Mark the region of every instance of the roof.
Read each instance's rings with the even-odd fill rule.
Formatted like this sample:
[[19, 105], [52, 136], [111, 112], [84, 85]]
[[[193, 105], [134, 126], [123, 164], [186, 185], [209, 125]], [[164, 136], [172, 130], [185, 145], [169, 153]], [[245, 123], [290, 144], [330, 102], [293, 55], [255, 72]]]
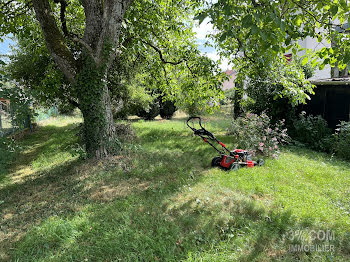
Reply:
[[236, 71], [234, 70], [226, 70], [225, 73], [230, 76], [236, 73]]
[[311, 80], [310, 82], [315, 85], [350, 85], [350, 78], [346, 77], [344, 78], [331, 78], [323, 79]]
[[236, 71], [234, 70], [226, 70], [225, 72], [229, 77], [228, 79], [223, 82], [222, 86], [222, 90], [227, 90], [231, 89], [235, 87]]

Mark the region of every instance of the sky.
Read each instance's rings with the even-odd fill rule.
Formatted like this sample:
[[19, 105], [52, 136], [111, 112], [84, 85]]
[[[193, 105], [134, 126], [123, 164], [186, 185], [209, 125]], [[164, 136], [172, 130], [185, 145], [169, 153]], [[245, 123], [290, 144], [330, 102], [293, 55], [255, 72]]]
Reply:
[[13, 45], [14, 43], [13, 41], [7, 38], [2, 42], [0, 42], [0, 55], [4, 55], [9, 54], [10, 50], [10, 45]]
[[[200, 25], [195, 27], [194, 30], [197, 36], [197, 42], [199, 46], [199, 50], [204, 54], [210, 58], [216, 61], [219, 60], [219, 56], [215, 48], [211, 47], [207, 47], [204, 45], [207, 40], [206, 35], [212, 32], [213, 32], [213, 26], [209, 21], [208, 19], [205, 19]], [[228, 59], [222, 59], [221, 63], [220, 68], [225, 71], [227, 69], [232, 69], [229, 63]]]
[[[203, 44], [207, 41], [206, 35], [212, 32], [213, 28], [212, 24], [210, 24], [208, 19], [206, 19], [200, 24], [202, 25], [194, 27], [194, 32], [196, 33], [197, 37], [197, 42], [199, 46], [199, 50], [204, 54], [210, 58], [216, 61], [220, 58], [219, 57], [215, 48], [211, 47], [207, 47]], [[9, 45], [15, 45], [13, 41], [7, 38], [2, 42], [0, 42], [0, 55], [5, 55], [9, 53], [11, 51]], [[221, 64], [220, 67], [222, 70], [231, 69], [231, 67], [230, 67], [227, 59], [223, 59]]]

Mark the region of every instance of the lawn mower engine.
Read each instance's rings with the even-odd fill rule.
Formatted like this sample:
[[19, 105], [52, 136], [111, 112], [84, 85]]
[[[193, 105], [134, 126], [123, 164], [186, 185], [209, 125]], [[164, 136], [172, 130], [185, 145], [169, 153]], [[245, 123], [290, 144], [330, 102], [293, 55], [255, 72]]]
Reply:
[[212, 166], [214, 167], [218, 167], [222, 168], [226, 170], [237, 170], [242, 167], [246, 167], [250, 168], [256, 166], [256, 165], [260, 166], [264, 164], [264, 160], [260, 158], [257, 162], [252, 160], [252, 156], [248, 151], [240, 149], [236, 149], [234, 150], [229, 152], [229, 155], [225, 154], [221, 154], [221, 156], [215, 157], [212, 160]]

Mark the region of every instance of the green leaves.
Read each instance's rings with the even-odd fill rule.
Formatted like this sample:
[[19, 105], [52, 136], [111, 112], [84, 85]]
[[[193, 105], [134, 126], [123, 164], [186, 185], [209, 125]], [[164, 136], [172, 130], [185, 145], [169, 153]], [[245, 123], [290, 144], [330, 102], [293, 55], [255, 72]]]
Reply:
[[295, 21], [296, 26], [299, 27], [302, 25], [303, 21], [299, 15]]
[[345, 54], [343, 59], [343, 63], [348, 64], [350, 61], [350, 54], [349, 49]]
[[252, 26], [253, 24], [252, 16], [249, 14], [245, 16], [244, 17], [242, 20], [242, 25], [244, 28], [248, 28]]
[[302, 64], [303, 66], [307, 64], [309, 60], [307, 56], [305, 56], [302, 61]]
[[193, 18], [195, 19], [193, 20], [199, 20], [199, 24], [201, 24], [208, 15], [205, 13], [201, 13], [199, 14]]
[[334, 4], [334, 6], [333, 4], [329, 10], [332, 16], [334, 17], [338, 12], [338, 5]]

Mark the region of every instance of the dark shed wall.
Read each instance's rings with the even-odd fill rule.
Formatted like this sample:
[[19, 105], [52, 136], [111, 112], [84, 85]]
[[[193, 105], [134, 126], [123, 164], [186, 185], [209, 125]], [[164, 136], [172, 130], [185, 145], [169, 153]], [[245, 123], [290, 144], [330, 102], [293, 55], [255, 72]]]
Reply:
[[336, 128], [337, 124], [341, 121], [349, 121], [350, 113], [350, 86], [344, 85], [318, 85], [315, 89], [315, 95], [311, 96], [311, 100], [305, 105], [301, 105], [301, 110], [313, 115], [320, 115], [327, 120], [329, 127]]

